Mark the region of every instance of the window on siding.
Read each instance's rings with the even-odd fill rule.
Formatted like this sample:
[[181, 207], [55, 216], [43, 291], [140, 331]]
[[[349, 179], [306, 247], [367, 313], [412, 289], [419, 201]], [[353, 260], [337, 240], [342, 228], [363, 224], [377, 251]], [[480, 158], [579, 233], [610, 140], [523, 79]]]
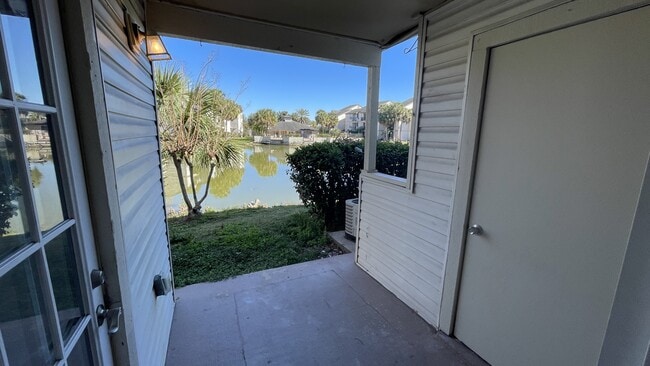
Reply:
[[383, 51], [380, 71], [378, 123], [377, 130], [377, 143], [376, 168], [377, 172], [406, 180], [409, 168], [409, 157], [410, 143], [412, 139], [413, 109], [414, 105], [413, 101], [417, 58], [417, 35]]

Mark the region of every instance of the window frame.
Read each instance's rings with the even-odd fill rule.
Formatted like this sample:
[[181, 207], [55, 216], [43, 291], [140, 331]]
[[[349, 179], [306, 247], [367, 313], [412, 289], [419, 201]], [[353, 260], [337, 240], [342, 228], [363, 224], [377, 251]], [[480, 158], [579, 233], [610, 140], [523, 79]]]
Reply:
[[380, 86], [379, 79], [380, 67], [368, 67], [368, 92], [366, 114], [365, 146], [364, 167], [364, 177], [393, 185], [410, 193], [414, 193], [415, 183], [415, 164], [418, 139], [418, 131], [420, 116], [421, 95], [426, 37], [426, 21], [424, 15], [418, 20], [418, 25], [414, 32], [407, 34], [403, 40], [417, 34], [417, 54], [416, 58], [412, 116], [410, 124], [410, 131], [409, 148], [406, 179], [379, 172], [376, 169], [377, 135], [378, 124], [379, 90]]

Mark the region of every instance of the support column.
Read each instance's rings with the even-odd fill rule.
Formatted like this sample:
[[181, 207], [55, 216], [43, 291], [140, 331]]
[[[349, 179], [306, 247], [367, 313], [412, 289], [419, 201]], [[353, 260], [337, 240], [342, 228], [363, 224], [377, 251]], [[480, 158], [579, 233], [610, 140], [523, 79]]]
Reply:
[[376, 156], [377, 138], [378, 118], [379, 96], [379, 88], [380, 66], [369, 66], [368, 69], [367, 95], [366, 114], [365, 142], [364, 155], [364, 172], [371, 173], [376, 171]]

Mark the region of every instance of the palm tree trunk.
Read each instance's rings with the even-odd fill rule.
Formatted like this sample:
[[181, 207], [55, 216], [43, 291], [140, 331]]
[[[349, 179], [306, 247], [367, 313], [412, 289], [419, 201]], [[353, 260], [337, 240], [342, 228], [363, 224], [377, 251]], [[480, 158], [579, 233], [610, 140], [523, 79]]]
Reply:
[[172, 158], [177, 174], [183, 198], [188, 208], [188, 217], [193, 208], [186, 190], [185, 183], [183, 177], [181, 164], [182, 160], [180, 159]]
[[211, 163], [210, 168], [206, 182], [205, 191], [203, 195], [199, 201], [197, 202], [196, 207], [200, 210], [202, 202], [207, 198], [213, 172], [214, 172], [215, 166], [216, 165], [212, 164]]
[[185, 161], [188, 166], [189, 170], [190, 185], [191, 185], [193, 197], [195, 204], [197, 203], [197, 195], [194, 178], [193, 173], [193, 164], [188, 160], [190, 159], [185, 158]]

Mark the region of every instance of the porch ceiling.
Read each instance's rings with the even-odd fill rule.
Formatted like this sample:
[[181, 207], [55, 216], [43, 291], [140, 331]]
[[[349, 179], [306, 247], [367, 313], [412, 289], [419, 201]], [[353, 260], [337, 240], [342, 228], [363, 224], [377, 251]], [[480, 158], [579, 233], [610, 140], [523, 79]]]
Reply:
[[406, 35], [412, 33], [417, 26], [419, 15], [439, 6], [447, 0], [308, 0], [304, 1], [286, 0], [245, 0], [149, 0], [147, 4], [147, 25], [150, 31], [183, 37], [228, 43], [242, 46], [366, 65], [375, 65], [379, 63], [379, 54], [382, 48], [402, 39]]

